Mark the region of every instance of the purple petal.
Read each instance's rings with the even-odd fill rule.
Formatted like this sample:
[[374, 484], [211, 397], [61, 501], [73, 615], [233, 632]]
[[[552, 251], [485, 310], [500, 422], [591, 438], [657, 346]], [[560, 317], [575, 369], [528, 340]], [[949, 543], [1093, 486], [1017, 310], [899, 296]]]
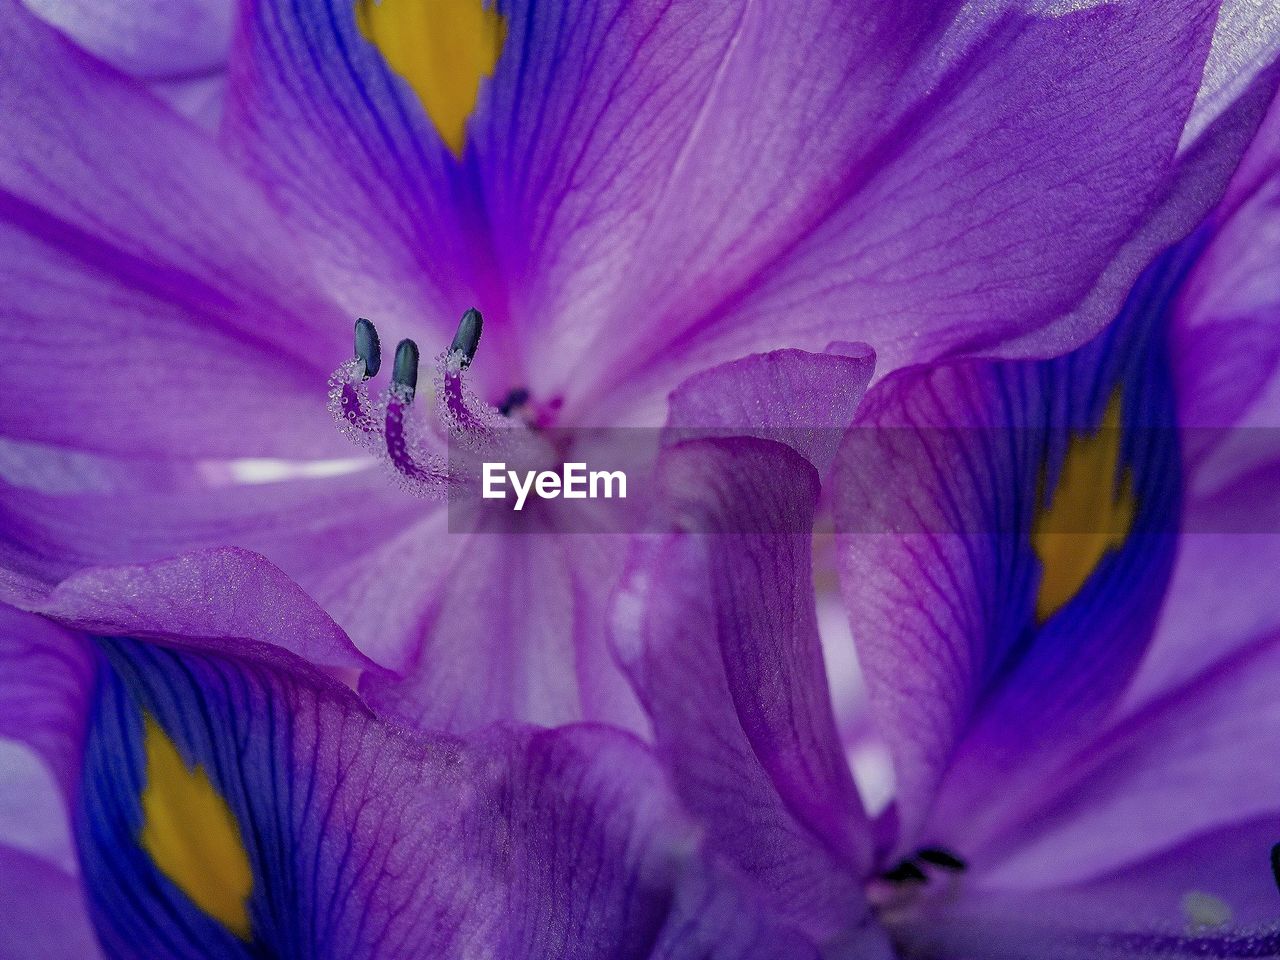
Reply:
[[[899, 79], [951, 9], [946, 3], [935, 10], [821, 0], [799, 7], [776, 0], [738, 6], [687, 2], [657, 4], [624, 0], [549, 6], [521, 0], [502, 5], [510, 26], [505, 52], [473, 125], [475, 163], [500, 265], [520, 315], [531, 328], [528, 365], [535, 393], [566, 393], [568, 415], [587, 416], [622, 402], [629, 372], [651, 372], [651, 394], [661, 394], [698, 366], [683, 366], [674, 340], [746, 286], [758, 269], [787, 245], [827, 200], [852, 161], [872, 149], [865, 127], [885, 123]], [[791, 343], [789, 318], [773, 317], [773, 336], [746, 348], [721, 352], [700, 366]], [[819, 350], [834, 335], [804, 345]]]
[[[885, 380], [869, 395], [834, 469], [834, 501], [844, 593], [875, 716], [894, 757], [903, 844], [944, 844], [967, 858], [982, 848], [983, 839], [1036, 783], [1050, 759], [1091, 733], [1123, 691], [1150, 639], [1172, 560], [1180, 483], [1167, 355], [1162, 347], [1165, 314], [1188, 252], [1175, 250], [1137, 286], [1125, 314], [1099, 340], [1056, 361], [963, 363], [909, 369]], [[999, 796], [990, 796], [994, 779], [1003, 784]]]
[[9, 536], [2, 555], [10, 581], [0, 586], [10, 603], [37, 604], [60, 581], [83, 567], [147, 564], [186, 552], [230, 544], [262, 554], [305, 588], [346, 629], [361, 649], [386, 667], [401, 667], [417, 644], [417, 593], [405, 587], [432, 581], [442, 568], [439, 532], [422, 521], [422, 504], [405, 496], [376, 471], [361, 471], [345, 476], [315, 480], [164, 487], [159, 482], [127, 483], [117, 489], [57, 491], [38, 477], [29, 481], [36, 489], [0, 484], [0, 516]]
[[[51, 493], [0, 485], [0, 518], [10, 536], [0, 556], [10, 571], [0, 591], [11, 603], [43, 609], [54, 585], [86, 566], [135, 566], [228, 542], [263, 555], [311, 595], [369, 659], [404, 676], [369, 678], [366, 691], [379, 705], [426, 729], [472, 729], [502, 718], [554, 723], [586, 718], [643, 727], [633, 693], [606, 648], [602, 623], [604, 607], [625, 547], [621, 537], [474, 534], [450, 531], [446, 509], [427, 510], [371, 470], [337, 478], [199, 488], [160, 493], [147, 487], [98, 492]], [[325, 663], [318, 638], [309, 656]]]
[[1217, 659], [1280, 629], [1280, 604], [1267, 572], [1280, 556], [1280, 502], [1276, 472], [1280, 465], [1280, 336], [1280, 220], [1277, 216], [1280, 181], [1274, 170], [1280, 154], [1280, 111], [1274, 111], [1232, 186], [1232, 197], [1204, 229], [1212, 232], [1179, 297], [1172, 327], [1172, 347], [1187, 477], [1184, 535], [1158, 633], [1129, 698], [1136, 703], [1186, 680]]
[[615, 644], [651, 716], [659, 755], [671, 770], [684, 803], [704, 822], [712, 847], [753, 878], [778, 906], [823, 938], [858, 926], [866, 911], [857, 876], [869, 862], [869, 832], [842, 752], [830, 707], [817, 633], [810, 575], [810, 538], [818, 485], [811, 465], [785, 447], [767, 440], [697, 440], [667, 450], [660, 465], [664, 526], [676, 532], [643, 541], [635, 550], [615, 610]]
[[[1280, 630], [1280, 604], [1275, 595], [1274, 571], [1280, 564], [1280, 533], [1205, 532], [1182, 535], [1178, 554], [1157, 630], [1141, 668], [1125, 698], [1128, 705], [1135, 706], [1174, 688], [1247, 645]], [[1277, 487], [1274, 479], [1265, 493], [1266, 500], [1274, 500]], [[1194, 503], [1187, 513], [1194, 517]]]
[[894, 932], [904, 950], [927, 956], [979, 956], [1002, 960], [1039, 960], [1047, 956], [1069, 960], [1137, 960], [1141, 958], [1274, 957], [1280, 950], [1280, 930], [1276, 922], [1277, 889], [1268, 854], [1277, 833], [1273, 814], [1264, 820], [1239, 823], [1198, 837], [1177, 848], [1092, 881], [1059, 888], [1015, 889], [977, 886], [952, 890], [947, 903], [916, 921], [908, 920]]
[[[1136, 275], [1156, 250], [1188, 230], [1219, 194], [1248, 139], [1240, 137], [1204, 149], [1217, 163], [1200, 175], [1195, 159], [1175, 156], [1208, 47], [1216, 5], [1192, 1], [1158, 9], [1148, 4], [1105, 5], [1058, 16], [995, 15], [939, 52], [950, 71], [884, 136], [869, 163], [855, 169], [822, 219], [769, 267], [725, 320], [725, 341], [742, 349], [776, 329], [780, 318], [788, 318], [787, 335], [798, 342], [839, 322], [844, 335], [873, 342], [883, 369], [981, 346], [987, 353], [1010, 339], [1017, 354], [1053, 355], [1087, 339], [1111, 318]], [[1141, 252], [1125, 250], [1141, 237]]]
[[49, 958], [53, 960], [89, 960], [99, 955], [79, 883], [68, 808], [80, 778], [85, 719], [94, 678], [92, 655], [82, 636], [41, 618], [0, 604], [0, 907], [5, 921], [0, 924], [0, 955], [18, 960]]
[[316, 665], [355, 671], [367, 669], [373, 664], [353, 647], [342, 629], [293, 582], [263, 557], [237, 548], [221, 548], [135, 566], [89, 568], [66, 579], [29, 609], [81, 630], [98, 634], [146, 637], [182, 635], [208, 638], [254, 638], [292, 652]]
[[[372, 704], [423, 729], [470, 730], [508, 717], [552, 725], [587, 717], [635, 727], [643, 726], [634, 699], [604, 646], [602, 616], [610, 586], [616, 581], [626, 543], [624, 537], [530, 533], [444, 533], [445, 517], [440, 516], [437, 536], [447, 554], [442, 563], [416, 579], [413, 657], [397, 675], [369, 675], [360, 687]], [[381, 567], [385, 576], [395, 576], [389, 562]]]
[[1273, 692], [1280, 667], [1280, 640], [1272, 638], [1230, 658], [1113, 727], [1045, 784], [1039, 803], [1026, 805], [1021, 821], [994, 844], [980, 874], [965, 878], [949, 901], [900, 933], [907, 942], [949, 954], [964, 953], [967, 944], [984, 943], [984, 957], [1180, 957], [1273, 956], [1280, 950], [1277, 875], [1271, 852], [1280, 840], [1280, 780], [1274, 762], [1280, 722]]
[[1179, 382], [1180, 421], [1196, 429], [1188, 461], [1204, 474], [1195, 493], [1208, 494], [1250, 468], [1280, 456], [1274, 441], [1265, 444], [1267, 433], [1243, 428], [1280, 427], [1280, 379], [1276, 374], [1280, 361], [1276, 332], [1280, 322], [1280, 217], [1277, 213], [1280, 189], [1276, 165], [1280, 158], [1280, 110], [1275, 110], [1270, 125], [1276, 129], [1262, 133], [1247, 159], [1267, 170], [1264, 178], [1243, 169], [1231, 186], [1236, 195], [1204, 227], [1211, 234], [1186, 282], [1172, 330], [1176, 374]]
[[22, 0], [31, 11], [59, 29], [102, 60], [133, 77], [146, 80], [183, 79], [221, 71], [225, 66], [236, 5], [230, 0], [137, 0], [127, 3], [104, 3], [91, 0]]
[[821, 477], [827, 474], [844, 431], [849, 426], [874, 369], [875, 353], [864, 344], [833, 344], [824, 355], [795, 350], [785, 350], [749, 356], [700, 372], [682, 382], [670, 395], [667, 427], [672, 437], [686, 440], [706, 436], [742, 435], [774, 440], [793, 447], [811, 462]]
[[[468, 954], [526, 958], [577, 956], [811, 957], [808, 947], [735, 899], [730, 886], [708, 890], [689, 827], [683, 824], [654, 764], [640, 743], [602, 729], [496, 730], [471, 741], [411, 737], [376, 720], [344, 689], [279, 656], [264, 661], [254, 645], [208, 652], [113, 640], [100, 643], [104, 654], [87, 752], [78, 834], [95, 924], [111, 956], [155, 958], [213, 952], [230, 957], [303, 952], [312, 957], [422, 958]], [[173, 854], [147, 842], [147, 807], [139, 797], [168, 782], [150, 775], [157, 742], [177, 751], [186, 770], [223, 801], [251, 879], [241, 908], [200, 900], [197, 882], [173, 868]]]
[[[501, 325], [501, 293], [482, 259], [485, 239], [468, 180], [437, 134], [412, 89], [385, 64], [377, 49], [361, 35], [356, 22], [356, 2], [329, 0], [307, 5], [271, 0], [250, 7], [232, 59], [223, 141], [267, 190], [301, 240], [304, 256], [329, 278], [333, 297], [353, 316], [374, 317], [387, 345], [407, 335], [444, 347], [465, 308], [480, 306], [491, 330]], [[328, 361], [346, 359], [345, 351]]]
[[27, 745], [38, 755], [54, 777], [65, 796], [71, 796], [79, 778], [85, 707], [93, 682], [93, 665], [90, 653], [81, 635], [40, 617], [0, 604], [0, 736]]
[[10, 436], [86, 450], [150, 456], [324, 456], [341, 449], [324, 409], [324, 380], [335, 359], [347, 356], [346, 325], [316, 293], [264, 195], [238, 174], [211, 141], [133, 84], [88, 57], [49, 27], [6, 0], [1, 55], [9, 65], [0, 115], [11, 134], [0, 148], [0, 231], [7, 251], [0, 273], [11, 314], [0, 339], [15, 369], [23, 371], [23, 402], [0, 407], [0, 426]]
[[0, 954], [10, 960], [97, 960], [102, 954], [86, 911], [83, 894], [78, 879], [44, 860], [8, 847], [0, 846], [0, 909], [5, 920], [0, 925]]
[[1210, 52], [1205, 67], [1203, 81], [1191, 116], [1188, 121], [1186, 139], [1195, 138], [1218, 117], [1229, 110], [1236, 99], [1244, 94], [1257, 78], [1274, 64], [1280, 47], [1280, 23], [1270, 16], [1266, 7], [1248, 0], [1225, 0], [1220, 7]]
[[[1025, 886], [1029, 881], [1069, 883], [1103, 876], [1217, 830], [1266, 817], [1280, 824], [1280, 767], [1264, 760], [1280, 748], [1280, 711], [1273, 693], [1280, 670], [1280, 640], [1270, 637], [1225, 660], [1114, 725], [1051, 783], [1044, 785], [1039, 803], [1026, 805], [1020, 821], [991, 851], [993, 876], [1000, 882]], [[1270, 843], [1255, 852], [1259, 868], [1266, 872]]]
[[1023, 335], [1012, 335], [1002, 343], [974, 343], [970, 347], [1009, 357], [1052, 357], [1088, 339], [1113, 316], [1128, 295], [1138, 275], [1167, 248], [1195, 230], [1219, 198], [1228, 199], [1235, 188], [1234, 172], [1245, 167], [1240, 158], [1246, 154], [1274, 95], [1280, 74], [1273, 62], [1189, 147], [1185, 142], [1168, 174], [1151, 199], [1147, 214], [1120, 245], [1088, 293], [1050, 325]]

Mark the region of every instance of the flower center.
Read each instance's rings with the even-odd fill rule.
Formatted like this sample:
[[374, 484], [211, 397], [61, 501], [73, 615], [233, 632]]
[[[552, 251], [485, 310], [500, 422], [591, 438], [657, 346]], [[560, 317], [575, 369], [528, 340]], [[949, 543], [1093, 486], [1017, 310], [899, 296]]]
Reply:
[[430, 424], [408, 416], [419, 391], [419, 350], [414, 340], [404, 339], [396, 347], [389, 386], [375, 398], [369, 396], [368, 381], [381, 369], [381, 345], [375, 326], [363, 317], [355, 322], [354, 356], [330, 376], [328, 408], [346, 436], [384, 461], [407, 489], [420, 496], [437, 500], [445, 496], [459, 474], [450, 468], [449, 453], [491, 451], [501, 448], [514, 432], [528, 429], [525, 419], [513, 415], [529, 403], [528, 390], [513, 390], [497, 409], [477, 397], [467, 386], [463, 375], [475, 356], [483, 330], [483, 317], [474, 307], [464, 312], [449, 348], [436, 358], [432, 384], [437, 418]]
[[946, 849], [930, 846], [920, 848], [911, 856], [902, 860], [871, 881], [867, 889], [868, 898], [884, 921], [889, 922], [894, 914], [908, 908], [917, 901], [927, 888], [950, 886], [969, 868], [965, 860]]

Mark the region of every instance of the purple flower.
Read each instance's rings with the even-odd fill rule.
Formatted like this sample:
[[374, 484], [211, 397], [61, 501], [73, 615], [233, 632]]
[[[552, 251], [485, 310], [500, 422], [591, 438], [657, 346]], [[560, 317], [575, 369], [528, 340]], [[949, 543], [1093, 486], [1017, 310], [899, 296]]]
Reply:
[[[818, 506], [819, 480], [809, 463], [760, 439], [699, 441], [669, 449], [662, 465], [670, 534], [639, 541], [615, 607], [616, 644], [653, 719], [657, 747], [688, 807], [706, 823], [709, 846], [753, 878], [759, 895], [829, 948], [869, 954], [887, 939], [902, 957], [1029, 957], [1280, 956], [1280, 783], [1273, 760], [1280, 738], [1275, 686], [1280, 666], [1280, 609], [1270, 577], [1280, 539], [1276, 397], [1280, 287], [1276, 282], [1279, 113], [1273, 112], [1218, 211], [1143, 273], [1114, 322], [1093, 341], [1057, 359], [948, 361], [901, 368], [870, 389], [837, 457], [830, 486], [841, 586], [868, 695], [862, 726], [830, 698], [814, 603], [810, 528]], [[890, 807], [867, 813], [853, 773], [871, 734], [887, 747], [895, 782]]]
[[[24, 609], [44, 609], [55, 586], [84, 567], [141, 564], [195, 549], [231, 544], [260, 552], [305, 588], [381, 668], [363, 680], [368, 699], [424, 728], [472, 729], [498, 717], [560, 722], [586, 717], [643, 726], [644, 720], [602, 640], [605, 599], [622, 564], [620, 544], [601, 537], [447, 535], [444, 510], [395, 488], [329, 421], [324, 384], [336, 367], [339, 417], [416, 489], [433, 490], [433, 463], [413, 441], [436, 417], [422, 396], [408, 404], [418, 346], [402, 350], [399, 392], [352, 407], [373, 354], [352, 359], [351, 322], [370, 317], [386, 346], [411, 337], [428, 356], [445, 353], [469, 307], [484, 314], [484, 335], [433, 367], [449, 425], [466, 439], [506, 421], [546, 427], [661, 425], [673, 390], [685, 425], [805, 411], [806, 427], [845, 426], [870, 372], [868, 353], [829, 344], [870, 341], [885, 371], [951, 354], [1042, 355], [1073, 347], [1100, 329], [1151, 255], [1190, 229], [1219, 196], [1268, 98], [1271, 34], [1213, 0], [1085, 6], [910, 4], [776, 0], [744, 4], [626, 0], [562, 4], [339, 0], [247, 3], [230, 49], [224, 116], [214, 137], [166, 109], [140, 83], [74, 45], [12, 0], [4, 1], [0, 215], [5, 235], [3, 348], [22, 385], [4, 409], [4, 597]], [[106, 51], [82, 19], [77, 36], [101, 57]], [[444, 70], [433, 37], [457, 60]]]
[[753, 911], [700, 855], [696, 832], [678, 809], [646, 747], [627, 735], [601, 727], [498, 727], [466, 739], [411, 733], [372, 714], [349, 689], [306, 661], [351, 668], [364, 663], [326, 615], [249, 555], [228, 550], [158, 572], [136, 572], [132, 587], [169, 593], [175, 583], [238, 584], [194, 625], [180, 609], [140, 613], [121, 584], [87, 573], [52, 620], [0, 606], [0, 730], [7, 789], [22, 789], [24, 815], [0, 807], [0, 941], [4, 956], [66, 960], [193, 957], [422, 958], [464, 957], [817, 958], [804, 940]]

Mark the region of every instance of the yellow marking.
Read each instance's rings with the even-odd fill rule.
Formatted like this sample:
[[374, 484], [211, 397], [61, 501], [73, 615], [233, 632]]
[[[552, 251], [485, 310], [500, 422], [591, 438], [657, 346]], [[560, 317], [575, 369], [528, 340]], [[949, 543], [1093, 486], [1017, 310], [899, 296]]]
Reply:
[[461, 157], [465, 143], [465, 126], [476, 105], [481, 78], [492, 76], [506, 37], [506, 21], [482, 0], [356, 0], [356, 21], [363, 36], [377, 47], [387, 64], [413, 88], [442, 139], [455, 155]]
[[173, 742], [149, 714], [145, 717], [146, 785], [142, 795], [144, 822], [139, 840], [158, 868], [204, 912], [220, 922], [242, 940], [250, 940], [251, 926], [246, 904], [253, 886], [252, 870], [235, 816], [209, 779], [203, 767], [187, 768]]
[[1045, 480], [1042, 475], [1039, 510], [1032, 533], [1032, 545], [1043, 566], [1036, 604], [1037, 621], [1043, 623], [1076, 595], [1107, 553], [1122, 546], [1132, 526], [1136, 508], [1130, 470], [1120, 471], [1121, 401], [1118, 389], [1108, 404], [1101, 426], [1092, 434], [1072, 437], [1051, 501], [1044, 505]]

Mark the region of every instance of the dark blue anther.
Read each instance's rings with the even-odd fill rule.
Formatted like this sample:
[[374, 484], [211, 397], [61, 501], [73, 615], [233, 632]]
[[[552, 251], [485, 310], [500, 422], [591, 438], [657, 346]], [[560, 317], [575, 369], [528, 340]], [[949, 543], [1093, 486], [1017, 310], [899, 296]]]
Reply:
[[418, 375], [419, 353], [417, 345], [411, 339], [403, 339], [397, 346], [394, 361], [392, 375], [393, 385], [401, 388], [401, 392], [406, 393], [406, 399], [411, 400], [415, 394]]
[[886, 871], [881, 875], [884, 880], [897, 884], [919, 884], [926, 883], [928, 879], [923, 870], [916, 864], [908, 860], [904, 860], [894, 867]]
[[381, 358], [380, 341], [375, 327], [368, 319], [360, 318], [355, 322], [354, 336], [356, 357], [364, 362], [364, 380], [377, 374], [380, 368]]
[[512, 412], [521, 407], [528, 402], [530, 395], [529, 391], [524, 388], [515, 388], [510, 391], [502, 402], [498, 407], [499, 412], [504, 416], [509, 416]]
[[917, 854], [918, 858], [924, 862], [952, 872], [963, 872], [968, 868], [965, 860], [945, 849], [934, 847], [926, 847], [919, 850]]
[[480, 340], [483, 324], [483, 317], [476, 308], [470, 308], [463, 315], [449, 349], [450, 354], [461, 353], [461, 368], [466, 369], [473, 359]]
[[1273, 876], [1279, 889], [1280, 887], [1280, 842], [1271, 847], [1270, 860]]

